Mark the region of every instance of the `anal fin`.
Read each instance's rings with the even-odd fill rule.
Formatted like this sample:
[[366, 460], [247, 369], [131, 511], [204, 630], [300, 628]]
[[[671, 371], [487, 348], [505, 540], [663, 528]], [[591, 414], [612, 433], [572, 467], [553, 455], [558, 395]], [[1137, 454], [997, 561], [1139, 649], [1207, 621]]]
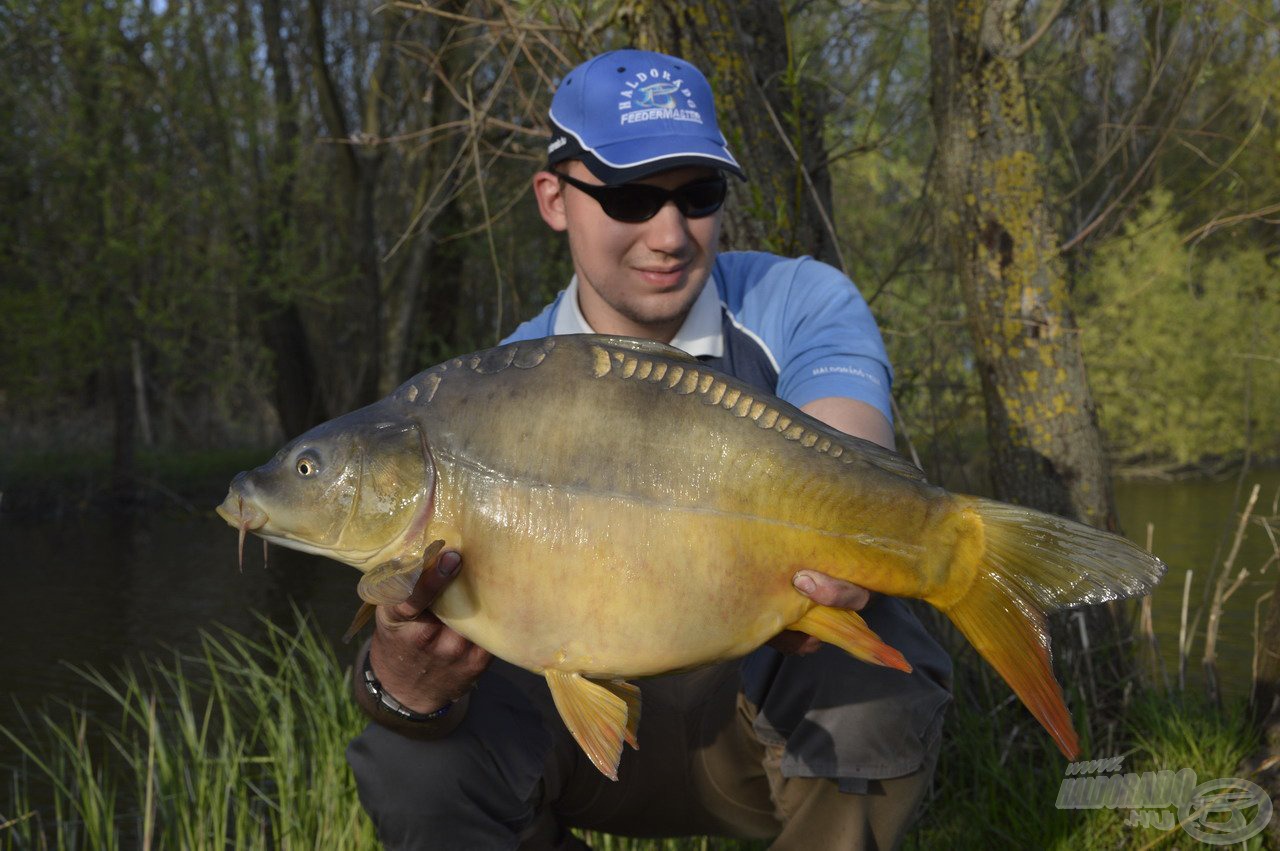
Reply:
[[625, 701], [627, 708], [627, 719], [624, 734], [625, 741], [634, 750], [638, 750], [638, 730], [641, 713], [641, 695], [639, 687], [622, 680], [611, 680], [598, 683]]
[[374, 605], [394, 605], [408, 599], [423, 570], [432, 568], [445, 544], [444, 540], [435, 540], [430, 543], [419, 559], [395, 559], [376, 566], [362, 577], [356, 592], [364, 602]]
[[851, 610], [817, 606], [787, 628], [805, 633], [841, 648], [856, 658], [869, 663], [894, 668], [909, 673], [913, 669], [898, 650], [886, 644], [873, 632], [860, 615]]
[[594, 765], [608, 778], [616, 781], [623, 743], [628, 736], [629, 701], [614, 691], [618, 684], [613, 683], [603, 684], [585, 678], [578, 674], [546, 669], [545, 676], [557, 709], [572, 735]]

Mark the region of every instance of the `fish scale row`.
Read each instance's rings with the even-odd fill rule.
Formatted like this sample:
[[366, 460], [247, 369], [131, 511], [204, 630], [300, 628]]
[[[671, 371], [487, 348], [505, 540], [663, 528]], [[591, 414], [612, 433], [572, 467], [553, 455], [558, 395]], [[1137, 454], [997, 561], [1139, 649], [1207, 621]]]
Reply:
[[[697, 393], [706, 404], [720, 406], [741, 418], [749, 418], [760, 428], [777, 430], [786, 440], [797, 441], [803, 446], [839, 458], [845, 455], [844, 447], [827, 437], [806, 429], [786, 415], [711, 374], [678, 365], [652, 361], [596, 346], [591, 348], [595, 359], [594, 374], [598, 378], [615, 373], [625, 380], [634, 378], [660, 383], [664, 388], [682, 395]], [[853, 455], [844, 457], [845, 463], [853, 463]]]

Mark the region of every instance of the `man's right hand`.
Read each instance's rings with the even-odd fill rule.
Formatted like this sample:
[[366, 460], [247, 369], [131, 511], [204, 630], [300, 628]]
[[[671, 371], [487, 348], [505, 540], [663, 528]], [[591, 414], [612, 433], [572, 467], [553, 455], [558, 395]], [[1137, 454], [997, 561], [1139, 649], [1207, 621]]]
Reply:
[[445, 625], [430, 611], [430, 607], [456, 575], [460, 566], [460, 555], [455, 551], [447, 551], [441, 554], [434, 569], [424, 570], [408, 599], [398, 605], [377, 607], [369, 659], [375, 674], [388, 694], [413, 711], [429, 714], [466, 694], [491, 661], [490, 654]]

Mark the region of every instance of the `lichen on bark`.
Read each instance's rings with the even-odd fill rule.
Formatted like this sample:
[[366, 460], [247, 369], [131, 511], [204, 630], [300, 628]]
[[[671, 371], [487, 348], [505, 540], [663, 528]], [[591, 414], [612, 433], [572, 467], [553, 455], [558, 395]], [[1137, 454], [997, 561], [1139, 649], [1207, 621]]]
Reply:
[[965, 302], [983, 384], [997, 496], [1078, 518], [1097, 526], [1115, 528], [1111, 488], [1068, 295], [1067, 282], [1048, 198], [1033, 113], [1029, 106], [1019, 57], [1021, 4], [1012, 0], [988, 2], [931, 0], [930, 7], [934, 118], [937, 131], [940, 187], [946, 213], [942, 218]]

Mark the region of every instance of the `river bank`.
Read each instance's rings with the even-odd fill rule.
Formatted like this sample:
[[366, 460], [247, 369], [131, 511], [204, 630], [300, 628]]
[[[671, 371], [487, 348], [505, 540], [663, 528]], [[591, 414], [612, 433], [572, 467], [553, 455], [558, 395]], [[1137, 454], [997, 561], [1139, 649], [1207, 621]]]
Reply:
[[[0, 846], [9, 847], [248, 849], [306, 848], [361, 849], [377, 844], [343, 759], [343, 747], [365, 722], [346, 692], [349, 673], [314, 620], [295, 612], [289, 624], [261, 620], [257, 638], [226, 629], [203, 636], [198, 649], [113, 672], [81, 668], [79, 676], [108, 700], [98, 711], [49, 702], [31, 708], [20, 723], [0, 728], [0, 738], [18, 751], [19, 759], [4, 767], [4, 792], [0, 794]], [[1179, 848], [1187, 838], [1174, 817], [1177, 803], [1115, 798], [1110, 806], [1076, 799], [1074, 773], [1021, 708], [1002, 701], [991, 707], [961, 692], [950, 716], [937, 774], [921, 817], [907, 841], [907, 848], [1033, 847], [1051, 849], [1143, 849], [1171, 840]], [[1257, 742], [1237, 701], [1220, 711], [1185, 693], [1136, 692], [1106, 745], [1085, 740], [1088, 755], [1107, 759], [1113, 775], [1184, 771], [1201, 781], [1231, 777]], [[688, 849], [758, 849], [762, 845], [701, 837], [659, 841], [584, 834], [594, 848], [618, 851], [674, 851]]]

